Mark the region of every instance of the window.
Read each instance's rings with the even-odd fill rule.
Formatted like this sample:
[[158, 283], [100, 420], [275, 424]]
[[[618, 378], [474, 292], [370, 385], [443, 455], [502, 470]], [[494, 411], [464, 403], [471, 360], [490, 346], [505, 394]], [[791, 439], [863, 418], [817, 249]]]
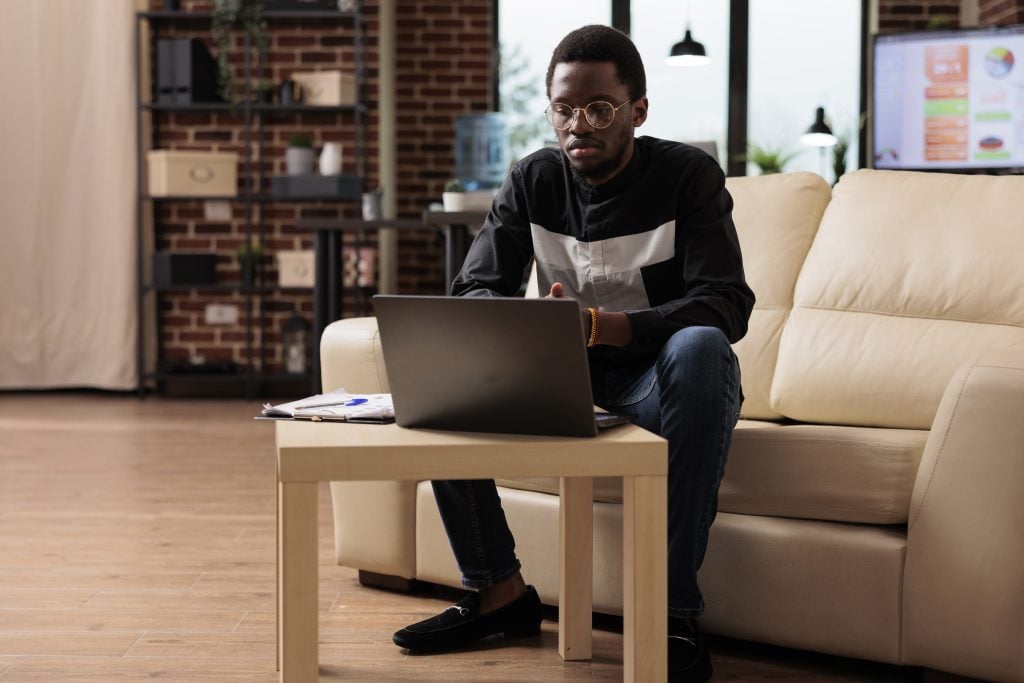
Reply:
[[507, 0], [499, 3], [499, 38], [501, 46], [500, 101], [509, 129], [511, 159], [517, 160], [555, 140], [553, 131], [545, 119], [544, 111], [548, 104], [545, 83], [547, 68], [552, 52], [561, 39], [572, 30], [588, 24], [611, 24], [611, 3], [579, 0]]
[[[826, 147], [823, 152], [800, 144], [800, 137], [813, 122], [817, 106], [824, 107], [833, 134], [848, 137], [850, 146], [846, 159], [848, 169], [856, 168], [857, 162], [861, 1], [857, 0], [785, 0], [750, 0], [749, 72], [748, 91], [748, 141], [762, 148], [796, 155], [784, 167], [785, 171], [808, 171], [820, 173], [830, 182], [834, 180], [832, 150]], [[749, 173], [757, 173], [757, 169], [751, 166]]]

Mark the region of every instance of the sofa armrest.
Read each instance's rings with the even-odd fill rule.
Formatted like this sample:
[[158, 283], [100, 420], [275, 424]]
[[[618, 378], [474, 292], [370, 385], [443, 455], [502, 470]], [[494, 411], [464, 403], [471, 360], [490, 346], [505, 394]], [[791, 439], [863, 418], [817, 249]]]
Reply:
[[[373, 572], [411, 578], [415, 577], [415, 527], [416, 481], [386, 481], [382, 482], [331, 482], [331, 490], [333, 503], [336, 559], [339, 564]], [[322, 385], [324, 392], [342, 387], [353, 393], [385, 393], [389, 390], [375, 317], [343, 319], [330, 324], [323, 333], [320, 344]]]
[[1024, 556], [1024, 343], [988, 352], [956, 373], [946, 389], [925, 448], [911, 501], [904, 586], [903, 658], [905, 662], [1001, 681], [1024, 681]]
[[360, 317], [343, 319], [332, 323], [324, 330], [320, 344], [322, 391], [328, 391], [344, 388], [353, 393], [387, 393], [389, 389], [380, 342], [376, 317]]

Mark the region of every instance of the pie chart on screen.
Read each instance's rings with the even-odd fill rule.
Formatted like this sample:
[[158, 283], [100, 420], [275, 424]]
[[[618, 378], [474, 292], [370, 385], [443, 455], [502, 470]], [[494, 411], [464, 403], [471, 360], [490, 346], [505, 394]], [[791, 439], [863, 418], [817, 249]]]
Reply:
[[1002, 47], [997, 47], [990, 50], [986, 55], [984, 61], [984, 66], [986, 71], [991, 77], [999, 79], [1006, 77], [1012, 70], [1014, 63], [1014, 54], [1009, 50]]

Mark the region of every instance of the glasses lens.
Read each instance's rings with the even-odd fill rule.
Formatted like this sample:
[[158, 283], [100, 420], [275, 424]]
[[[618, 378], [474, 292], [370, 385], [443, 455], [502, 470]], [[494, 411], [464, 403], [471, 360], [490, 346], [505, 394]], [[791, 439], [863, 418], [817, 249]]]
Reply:
[[570, 126], [573, 116], [573, 109], [563, 104], [552, 104], [546, 111], [548, 119], [551, 124], [555, 129], [562, 130]]
[[603, 128], [607, 127], [612, 123], [615, 113], [613, 105], [607, 102], [597, 101], [588, 105], [585, 110], [586, 117], [591, 126], [595, 128]]

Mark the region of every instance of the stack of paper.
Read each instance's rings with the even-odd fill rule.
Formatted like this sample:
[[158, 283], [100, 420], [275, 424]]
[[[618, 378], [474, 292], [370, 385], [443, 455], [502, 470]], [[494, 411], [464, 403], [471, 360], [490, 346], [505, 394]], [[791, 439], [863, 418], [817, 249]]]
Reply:
[[351, 394], [342, 388], [328, 393], [316, 395], [295, 401], [274, 406], [264, 403], [262, 417], [357, 422], [390, 422], [394, 420], [394, 411], [391, 394]]

